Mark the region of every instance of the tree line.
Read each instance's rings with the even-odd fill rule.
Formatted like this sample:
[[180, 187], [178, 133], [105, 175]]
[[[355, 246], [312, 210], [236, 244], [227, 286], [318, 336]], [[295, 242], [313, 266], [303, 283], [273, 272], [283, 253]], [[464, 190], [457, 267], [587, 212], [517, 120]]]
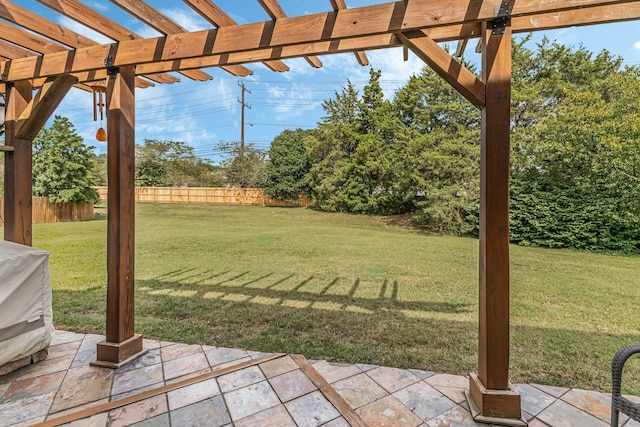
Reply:
[[[575, 49], [544, 39], [534, 49], [526, 48], [529, 37], [513, 43], [511, 194], [511, 240], [523, 245], [591, 250], [640, 251], [640, 105], [640, 67], [623, 67], [622, 60], [604, 51], [596, 55], [581, 47]], [[385, 99], [379, 83], [381, 73], [371, 69], [369, 82], [360, 94], [350, 82], [322, 105], [326, 114], [316, 129], [285, 131], [273, 141], [268, 157], [265, 190], [271, 196], [294, 201], [299, 191], [308, 192], [321, 210], [383, 215], [410, 214], [414, 223], [433, 231], [461, 235], [478, 233], [479, 195], [480, 112], [431, 70], [425, 68], [389, 99]]]
[[[262, 187], [269, 196], [295, 202], [301, 192], [311, 196], [316, 206], [324, 211], [382, 215], [410, 215], [412, 223], [431, 231], [460, 235], [477, 235], [479, 219], [480, 112], [430, 69], [426, 67], [387, 99], [380, 86], [381, 72], [371, 69], [369, 81], [360, 93], [350, 81], [322, 104], [325, 115], [314, 130], [286, 130], [275, 138], [268, 153], [249, 144], [222, 143], [215, 150], [224, 153], [220, 166], [195, 155], [194, 148], [181, 141], [146, 140], [136, 147], [136, 184], [142, 186]], [[590, 250], [612, 250], [633, 253], [640, 252], [640, 107], [640, 66], [623, 66], [622, 59], [604, 51], [594, 55], [583, 47], [572, 48], [544, 39], [533, 49], [527, 47], [529, 37], [513, 42], [510, 209], [512, 242], [527, 245]], [[34, 195], [48, 196], [55, 201], [78, 201], [97, 200], [93, 185], [106, 185], [106, 155], [96, 155], [82, 141], [67, 118], [56, 116], [50, 129], [43, 130], [34, 142]], [[472, 64], [463, 64], [475, 71]]]

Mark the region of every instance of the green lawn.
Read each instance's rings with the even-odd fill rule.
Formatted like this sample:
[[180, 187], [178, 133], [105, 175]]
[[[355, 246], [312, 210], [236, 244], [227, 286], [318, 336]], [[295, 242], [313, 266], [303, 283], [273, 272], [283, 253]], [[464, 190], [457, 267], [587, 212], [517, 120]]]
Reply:
[[[310, 358], [431, 370], [449, 373], [466, 373], [477, 366], [478, 245], [475, 239], [433, 235], [385, 222], [383, 218], [326, 213], [305, 209], [154, 204], [138, 204], [137, 209], [136, 332], [166, 340], [276, 352], [301, 353]], [[511, 247], [512, 290], [512, 371], [513, 381], [609, 390], [609, 366], [612, 355], [623, 345], [640, 341], [640, 262], [640, 258], [520, 247]], [[33, 245], [49, 251], [53, 286], [54, 322], [58, 328], [91, 333], [104, 333], [106, 278], [106, 221], [104, 217], [92, 222], [35, 225]], [[640, 366], [629, 369], [627, 384], [640, 382]]]

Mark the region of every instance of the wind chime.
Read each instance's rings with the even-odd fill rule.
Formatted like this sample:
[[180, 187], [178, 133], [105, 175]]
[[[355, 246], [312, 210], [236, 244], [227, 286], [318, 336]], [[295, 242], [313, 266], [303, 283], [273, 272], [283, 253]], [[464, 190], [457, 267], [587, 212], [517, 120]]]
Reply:
[[107, 134], [105, 130], [102, 125], [104, 117], [104, 112], [106, 93], [106, 87], [103, 85], [95, 85], [91, 86], [93, 94], [93, 115], [94, 123], [98, 119], [98, 112], [100, 116], [100, 127], [97, 131], [96, 135], [96, 139], [103, 142], [107, 141]]

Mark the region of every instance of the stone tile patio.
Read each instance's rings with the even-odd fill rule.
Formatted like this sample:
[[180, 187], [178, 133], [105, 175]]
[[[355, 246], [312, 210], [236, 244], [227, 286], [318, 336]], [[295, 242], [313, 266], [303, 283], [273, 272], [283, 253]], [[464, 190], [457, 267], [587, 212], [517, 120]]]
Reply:
[[[103, 340], [103, 336], [57, 331], [46, 360], [0, 377], [0, 426], [52, 425], [79, 426], [113, 426], [310, 427], [338, 427], [354, 425], [428, 427], [487, 426], [473, 421], [464, 397], [468, 380], [462, 376], [357, 364], [335, 364], [324, 361], [307, 361], [303, 356], [263, 353], [225, 348], [145, 340], [146, 355], [117, 370], [89, 366], [89, 362], [95, 359], [96, 343]], [[536, 385], [515, 385], [522, 397], [523, 415], [532, 427], [553, 426], [599, 427], [609, 425], [610, 396], [593, 391]], [[638, 426], [636, 422], [624, 420], [626, 427]]]

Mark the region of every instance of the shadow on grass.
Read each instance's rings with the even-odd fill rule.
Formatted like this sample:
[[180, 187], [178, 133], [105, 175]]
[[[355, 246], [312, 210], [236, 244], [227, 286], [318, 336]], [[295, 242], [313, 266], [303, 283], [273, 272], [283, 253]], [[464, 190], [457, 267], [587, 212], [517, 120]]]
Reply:
[[[289, 305], [295, 308], [312, 308], [319, 303], [323, 303], [318, 308], [326, 310], [342, 310], [366, 313], [379, 310], [394, 311], [410, 310], [428, 312], [453, 313], [470, 313], [476, 308], [469, 304], [419, 301], [404, 301], [398, 299], [398, 282], [386, 280], [381, 284], [376, 298], [355, 297], [360, 285], [360, 279], [355, 279], [347, 293], [330, 293], [331, 289], [336, 286], [341, 277], [337, 277], [332, 280], [319, 291], [301, 290], [315, 278], [310, 276], [288, 289], [274, 289], [292, 278], [293, 274], [267, 284], [264, 282], [276, 273], [271, 273], [249, 280], [237, 283], [241, 279], [250, 274], [250, 270], [242, 272], [212, 283], [208, 281], [229, 274], [229, 270], [218, 272], [208, 270], [192, 273], [196, 269], [180, 270], [145, 280], [137, 280], [136, 285], [142, 292], [154, 295], [161, 294], [195, 297], [198, 293], [205, 300], [242, 301], [273, 305]], [[255, 286], [262, 282], [266, 285]], [[390, 297], [385, 295], [390, 292]]]
[[[146, 337], [178, 342], [195, 343], [261, 351], [305, 354], [306, 358], [420, 369], [461, 375], [477, 369], [477, 323], [468, 319], [475, 316], [476, 306], [429, 301], [404, 301], [398, 298], [398, 282], [385, 280], [369, 299], [356, 296], [362, 285], [358, 279], [337, 293], [338, 277], [323, 286], [312, 286], [313, 276], [291, 284], [292, 275], [277, 279], [274, 272], [250, 279], [250, 271], [240, 272], [182, 269], [155, 278], [138, 280], [136, 284], [136, 331]], [[584, 388], [606, 391], [610, 388], [609, 368], [612, 355], [622, 346], [632, 342], [640, 342], [640, 335], [617, 335], [571, 330], [560, 325], [554, 329], [519, 326], [512, 327], [512, 346], [511, 369], [512, 381]], [[79, 291], [54, 291], [54, 321], [58, 328], [104, 334], [104, 287]], [[640, 366], [625, 370], [625, 384], [640, 384]], [[629, 389], [625, 392], [637, 394], [639, 390]]]

